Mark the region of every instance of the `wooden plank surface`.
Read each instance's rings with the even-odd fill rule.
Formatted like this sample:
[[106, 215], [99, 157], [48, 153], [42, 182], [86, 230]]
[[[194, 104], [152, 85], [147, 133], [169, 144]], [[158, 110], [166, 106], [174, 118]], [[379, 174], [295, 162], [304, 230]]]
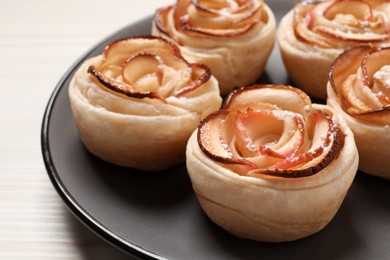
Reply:
[[42, 117], [48, 100], [57, 82], [76, 59], [102, 39], [122, 27], [153, 13], [157, 7], [171, 3], [171, 0], [145, 0], [139, 1], [117, 0], [106, 1], [90, 0], [77, 1], [73, 0], [65, 1], [34, 0], [30, 1], [14, 0], [3, 0], [0, 5], [0, 159], [0, 259], [130, 259], [127, 255], [114, 248], [96, 236], [76, 220], [67, 209], [50, 182], [45, 169], [40, 150], [40, 136]]

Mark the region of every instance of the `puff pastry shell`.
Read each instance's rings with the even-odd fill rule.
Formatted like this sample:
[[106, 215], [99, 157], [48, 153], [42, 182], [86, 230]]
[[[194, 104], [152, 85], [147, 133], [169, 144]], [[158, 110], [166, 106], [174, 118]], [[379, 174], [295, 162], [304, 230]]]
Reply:
[[260, 241], [275, 242], [295, 240], [314, 234], [326, 226], [338, 210], [356, 174], [358, 162], [357, 151], [352, 133], [346, 124], [328, 106], [312, 104], [306, 95], [297, 89], [285, 86], [255, 86], [235, 91], [230, 97], [222, 110], [211, 115], [205, 119], [191, 137], [187, 147], [187, 169], [192, 182], [193, 188], [202, 208], [211, 220], [229, 232], [241, 238], [247, 238]]
[[390, 3], [386, 1], [342, 0], [333, 0], [329, 1], [302, 1], [296, 5], [294, 9], [287, 13], [281, 20], [277, 33], [277, 39], [285, 66], [290, 77], [296, 85], [303, 89], [306, 93], [313, 97], [326, 100], [326, 86], [330, 67], [334, 59], [342, 52], [346, 49], [354, 45], [365, 43], [370, 43], [378, 45], [389, 43], [390, 14]]
[[390, 67], [390, 47], [377, 48], [369, 45], [357, 46], [347, 50], [336, 59], [332, 66], [328, 86], [328, 97], [327, 101], [328, 105], [335, 109], [339, 115], [343, 117], [350, 127], [354, 134], [360, 157], [359, 165], [359, 169], [370, 174], [390, 179]]
[[135, 37], [117, 41], [108, 45], [103, 54], [89, 59], [82, 64], [75, 74], [70, 84], [69, 91], [70, 102], [75, 122], [82, 140], [86, 147], [91, 153], [104, 160], [117, 165], [152, 171], [160, 170], [183, 161], [185, 157], [185, 149], [187, 140], [202, 118], [219, 108], [222, 102], [219, 93], [218, 84], [215, 78], [211, 76], [209, 69], [202, 65], [189, 63], [182, 58], [179, 50], [175, 45], [160, 38], [152, 37]]
[[225, 1], [212, 0], [206, 1], [177, 0], [174, 5], [159, 9], [156, 13], [153, 25], [152, 34], [168, 38], [177, 43], [181, 48], [184, 57], [191, 61], [207, 65], [219, 82], [221, 94], [226, 95], [236, 87], [252, 84], [259, 78], [263, 71], [267, 60], [273, 48], [276, 26], [274, 15], [270, 8], [261, 0]]

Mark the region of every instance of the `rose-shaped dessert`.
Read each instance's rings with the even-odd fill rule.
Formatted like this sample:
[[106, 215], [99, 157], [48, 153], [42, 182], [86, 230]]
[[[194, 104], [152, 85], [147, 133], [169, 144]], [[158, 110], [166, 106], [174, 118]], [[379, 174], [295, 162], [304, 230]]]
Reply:
[[97, 56], [85, 61], [77, 71], [70, 84], [69, 93], [70, 101], [74, 119], [82, 140], [89, 151], [104, 160], [118, 165], [137, 168], [143, 170], [161, 170], [184, 160], [186, 143], [189, 137], [201, 120], [210, 113], [220, 108], [222, 102], [219, 93], [217, 80], [211, 76], [210, 70], [204, 65], [192, 64], [183, 59], [177, 46], [160, 38], [152, 37], [135, 37], [117, 41], [107, 45], [102, 55]]
[[344, 117], [354, 134], [360, 157], [359, 165], [359, 169], [367, 173], [390, 179], [390, 80], [390, 47], [377, 48], [370, 45], [363, 45], [350, 48], [338, 57], [332, 65], [327, 89], [328, 93], [327, 103], [337, 111], [337, 113]]
[[275, 18], [269, 7], [260, 0], [177, 0], [174, 5], [157, 10], [153, 25], [152, 34], [169, 38], [180, 46], [184, 57], [189, 60], [207, 65], [219, 82], [221, 94], [226, 95], [235, 87], [254, 83], [259, 77], [273, 48], [275, 35]]
[[298, 89], [287, 86], [256, 85], [234, 91], [228, 98], [222, 109], [205, 118], [189, 140], [187, 147], [187, 168], [196, 195], [202, 207], [211, 220], [238, 237], [273, 242], [296, 240], [313, 234], [324, 228], [337, 212], [355, 176], [358, 165], [358, 155], [352, 132], [343, 120], [326, 105], [312, 104], [307, 95]]
[[303, 1], [297, 4], [294, 9], [284, 16], [278, 29], [277, 37], [284, 63], [288, 73], [292, 80], [307, 93], [315, 98], [326, 99], [326, 86], [330, 66], [335, 58], [347, 48], [358, 44], [369, 43], [377, 45], [390, 43], [389, 39], [390, 25], [390, 1], [341, 0], [332, 0], [330, 1]]

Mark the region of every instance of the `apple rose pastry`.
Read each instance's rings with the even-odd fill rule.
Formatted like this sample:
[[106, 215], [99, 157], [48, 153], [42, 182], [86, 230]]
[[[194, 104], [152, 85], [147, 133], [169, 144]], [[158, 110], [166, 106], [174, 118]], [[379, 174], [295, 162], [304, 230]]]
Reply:
[[389, 43], [390, 17], [390, 1], [338, 0], [330, 1], [303, 1], [297, 4], [294, 9], [285, 15], [282, 19], [278, 29], [277, 36], [279, 46], [285, 66], [290, 77], [294, 82], [298, 86], [311, 96], [321, 99], [326, 99], [326, 88], [330, 66], [335, 58], [346, 49], [354, 45], [368, 43], [377, 45]]
[[181, 162], [185, 159], [185, 149], [188, 139], [201, 120], [210, 113], [220, 108], [222, 101], [220, 97], [217, 80], [212, 76], [209, 69], [203, 65], [189, 63], [183, 59], [177, 46], [163, 39], [154, 37], [135, 37], [117, 41], [107, 45], [102, 55], [91, 58], [83, 63], [76, 73], [70, 84], [69, 91], [70, 101], [74, 119], [82, 140], [89, 151], [104, 160], [117, 165], [136, 168], [143, 170], [157, 171]]
[[311, 104], [309, 97], [300, 90], [287, 86], [256, 85], [231, 92], [223, 108], [204, 119], [189, 140], [187, 147], [187, 168], [196, 195], [202, 207], [211, 220], [238, 237], [270, 242], [290, 241], [302, 238], [318, 232], [332, 219], [338, 210], [355, 176], [358, 165], [358, 155], [352, 132], [341, 118], [327, 105]]
[[354, 134], [360, 157], [359, 165], [359, 169], [367, 173], [390, 179], [390, 101], [390, 47], [377, 48], [370, 45], [352, 47], [337, 58], [331, 68], [329, 81], [327, 89], [328, 93], [327, 103], [336, 110], [338, 114], [342, 115], [350, 127]]
[[177, 0], [174, 5], [157, 10], [153, 25], [152, 34], [169, 38], [180, 46], [184, 57], [189, 60], [207, 65], [219, 82], [220, 90], [222, 95], [228, 94], [234, 87], [252, 84], [261, 76], [267, 60], [273, 48], [276, 28], [274, 15], [269, 7], [261, 0]]

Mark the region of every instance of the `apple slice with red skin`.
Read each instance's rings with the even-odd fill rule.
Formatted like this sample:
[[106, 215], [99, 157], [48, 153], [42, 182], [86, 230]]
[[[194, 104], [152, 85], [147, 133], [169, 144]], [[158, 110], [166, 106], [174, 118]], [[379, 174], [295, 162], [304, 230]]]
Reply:
[[337, 14], [350, 14], [357, 18], [361, 20], [367, 21], [371, 20], [373, 16], [372, 9], [371, 5], [368, 2], [360, 0], [350, 0], [346, 1], [335, 1], [330, 5], [323, 11], [323, 15], [330, 20], [333, 20]]
[[[224, 109], [210, 115], [202, 121], [198, 129], [198, 143], [200, 148], [209, 158], [223, 164], [235, 164], [244, 166], [247, 170], [245, 175], [256, 177], [267, 175], [289, 178], [294, 177], [303, 177], [312, 175], [320, 171], [332, 162], [336, 158], [343, 146], [345, 136], [343, 134], [339, 125], [334, 123], [329, 115], [322, 111], [315, 111], [311, 112], [308, 119], [311, 123], [313, 140], [309, 150], [298, 154], [298, 149], [294, 148], [295, 145], [302, 146], [304, 131], [302, 122], [299, 122], [298, 117], [294, 117], [297, 121], [297, 131], [291, 139], [291, 145], [287, 145], [282, 153], [267, 152], [263, 152], [268, 150], [260, 147], [258, 154], [273, 157], [275, 154], [280, 160], [274, 164], [265, 168], [258, 168], [256, 164], [251, 161], [247, 158], [234, 156], [229, 147], [231, 137], [227, 138], [224, 124], [229, 124], [229, 131], [233, 131], [233, 134], [238, 135], [235, 140], [239, 140], [239, 146], [253, 146], [254, 143], [245, 139], [249, 137], [244, 126], [249, 125], [254, 126], [253, 122], [243, 122], [243, 120], [259, 120], [259, 127], [261, 127], [261, 120], [266, 119], [270, 112], [258, 111], [248, 108], [247, 115], [241, 113], [238, 107], [230, 109], [228, 105]], [[236, 129], [232, 129], [229, 120], [230, 113], [239, 117], [234, 116], [238, 122]], [[247, 90], [240, 90], [240, 92], [253, 90], [256, 87], [252, 87]], [[253, 149], [249, 149], [252, 156], [256, 154]], [[235, 97], [230, 97], [231, 101]]]
[[[160, 65], [163, 64], [177, 70], [191, 70], [191, 79], [188, 84], [171, 94], [176, 97], [181, 97], [200, 87], [210, 79], [211, 75], [210, 69], [204, 65], [193, 63], [189, 63], [181, 56], [179, 48], [172, 43], [158, 37], [148, 36], [150, 37], [132, 37], [114, 42], [106, 47], [103, 53], [102, 62], [96, 67], [91, 65], [88, 69], [88, 73], [92, 74], [97, 81], [102, 85], [118, 93], [134, 98], [154, 98], [165, 102], [165, 98], [158, 95], [153, 91], [139, 91], [135, 86], [136, 82], [139, 78], [148, 74], [155, 74], [160, 87], [164, 77], [164, 71]], [[134, 47], [131, 41], [143, 40], [143, 39], [151, 41], [156, 45], [150, 45], [146, 44], [144, 50], [140, 46]], [[111, 66], [115, 66], [115, 73], [120, 73], [123, 80], [118, 80], [107, 75]], [[135, 54], [129, 57], [128, 53], [137, 53]]]
[[[173, 8], [173, 16], [175, 28], [180, 31], [185, 31], [190, 34], [195, 34], [199, 36], [210, 37], [234, 37], [242, 35], [251, 30], [259, 21], [254, 18], [261, 10], [263, 8], [263, 4], [260, 5], [236, 22], [232, 28], [204, 28], [196, 26], [191, 20], [187, 12], [188, 8], [193, 4], [199, 11], [214, 15], [221, 15], [219, 9], [229, 7], [229, 3], [210, 2], [209, 5], [214, 3], [214, 5], [208, 6], [198, 1], [188, 1], [178, 0]], [[244, 4], [235, 10], [231, 10], [232, 14], [242, 12], [249, 11], [248, 9], [254, 5], [252, 4]], [[163, 23], [158, 23], [158, 28], [163, 27]], [[159, 30], [163, 32], [167, 30], [163, 29]], [[162, 14], [167, 14], [165, 10]]]
[[334, 123], [329, 115], [322, 111], [316, 110], [313, 114], [313, 126], [314, 130], [312, 143], [312, 147], [307, 151], [293, 157], [290, 157], [270, 167], [263, 169], [257, 169], [252, 171], [247, 175], [254, 176], [257, 174], [264, 174], [283, 177], [303, 177], [312, 175], [322, 170], [334, 160], [338, 155], [344, 144], [344, 136], [339, 125]]
[[[350, 0], [346, 1], [335, 1], [328, 3], [306, 3], [296, 7], [293, 24], [296, 37], [308, 43], [324, 48], [331, 48], [331, 45], [322, 37], [329, 37], [338, 40], [350, 42], [371, 42], [373, 43], [383, 41], [389, 39], [389, 25], [384, 28], [384, 33], [379, 33], [372, 31], [369, 32], [360, 30], [357, 33], [350, 30], [343, 30], [342, 27], [333, 28], [322, 25], [315, 25], [315, 19], [316, 15], [321, 14], [326, 19], [330, 21], [334, 19], [339, 14], [349, 14], [356, 18], [356, 27], [364, 27], [371, 24], [378, 26], [382, 23], [386, 23], [385, 19], [382, 21], [373, 21], [374, 18], [371, 4], [365, 1], [359, 0]], [[301, 12], [296, 8], [302, 8]], [[301, 17], [303, 13], [307, 17]], [[304, 10], [312, 8], [310, 10]]]
[[[357, 109], [356, 102], [348, 101], [348, 99], [353, 100], [356, 94], [352, 93], [353, 88], [347, 84], [349, 84], [348, 77], [356, 73], [356, 72], [360, 67], [363, 74], [363, 83], [367, 88], [372, 89], [373, 75], [380, 67], [390, 63], [390, 47], [377, 47], [370, 45], [359, 45], [350, 48], [336, 58], [331, 67], [329, 75], [329, 82], [335, 92], [340, 99], [340, 103], [343, 109], [353, 116], [360, 120], [367, 121], [378, 124], [390, 124], [390, 105], [386, 104], [379, 108], [371, 108]], [[353, 105], [356, 109], [348, 109]]]

